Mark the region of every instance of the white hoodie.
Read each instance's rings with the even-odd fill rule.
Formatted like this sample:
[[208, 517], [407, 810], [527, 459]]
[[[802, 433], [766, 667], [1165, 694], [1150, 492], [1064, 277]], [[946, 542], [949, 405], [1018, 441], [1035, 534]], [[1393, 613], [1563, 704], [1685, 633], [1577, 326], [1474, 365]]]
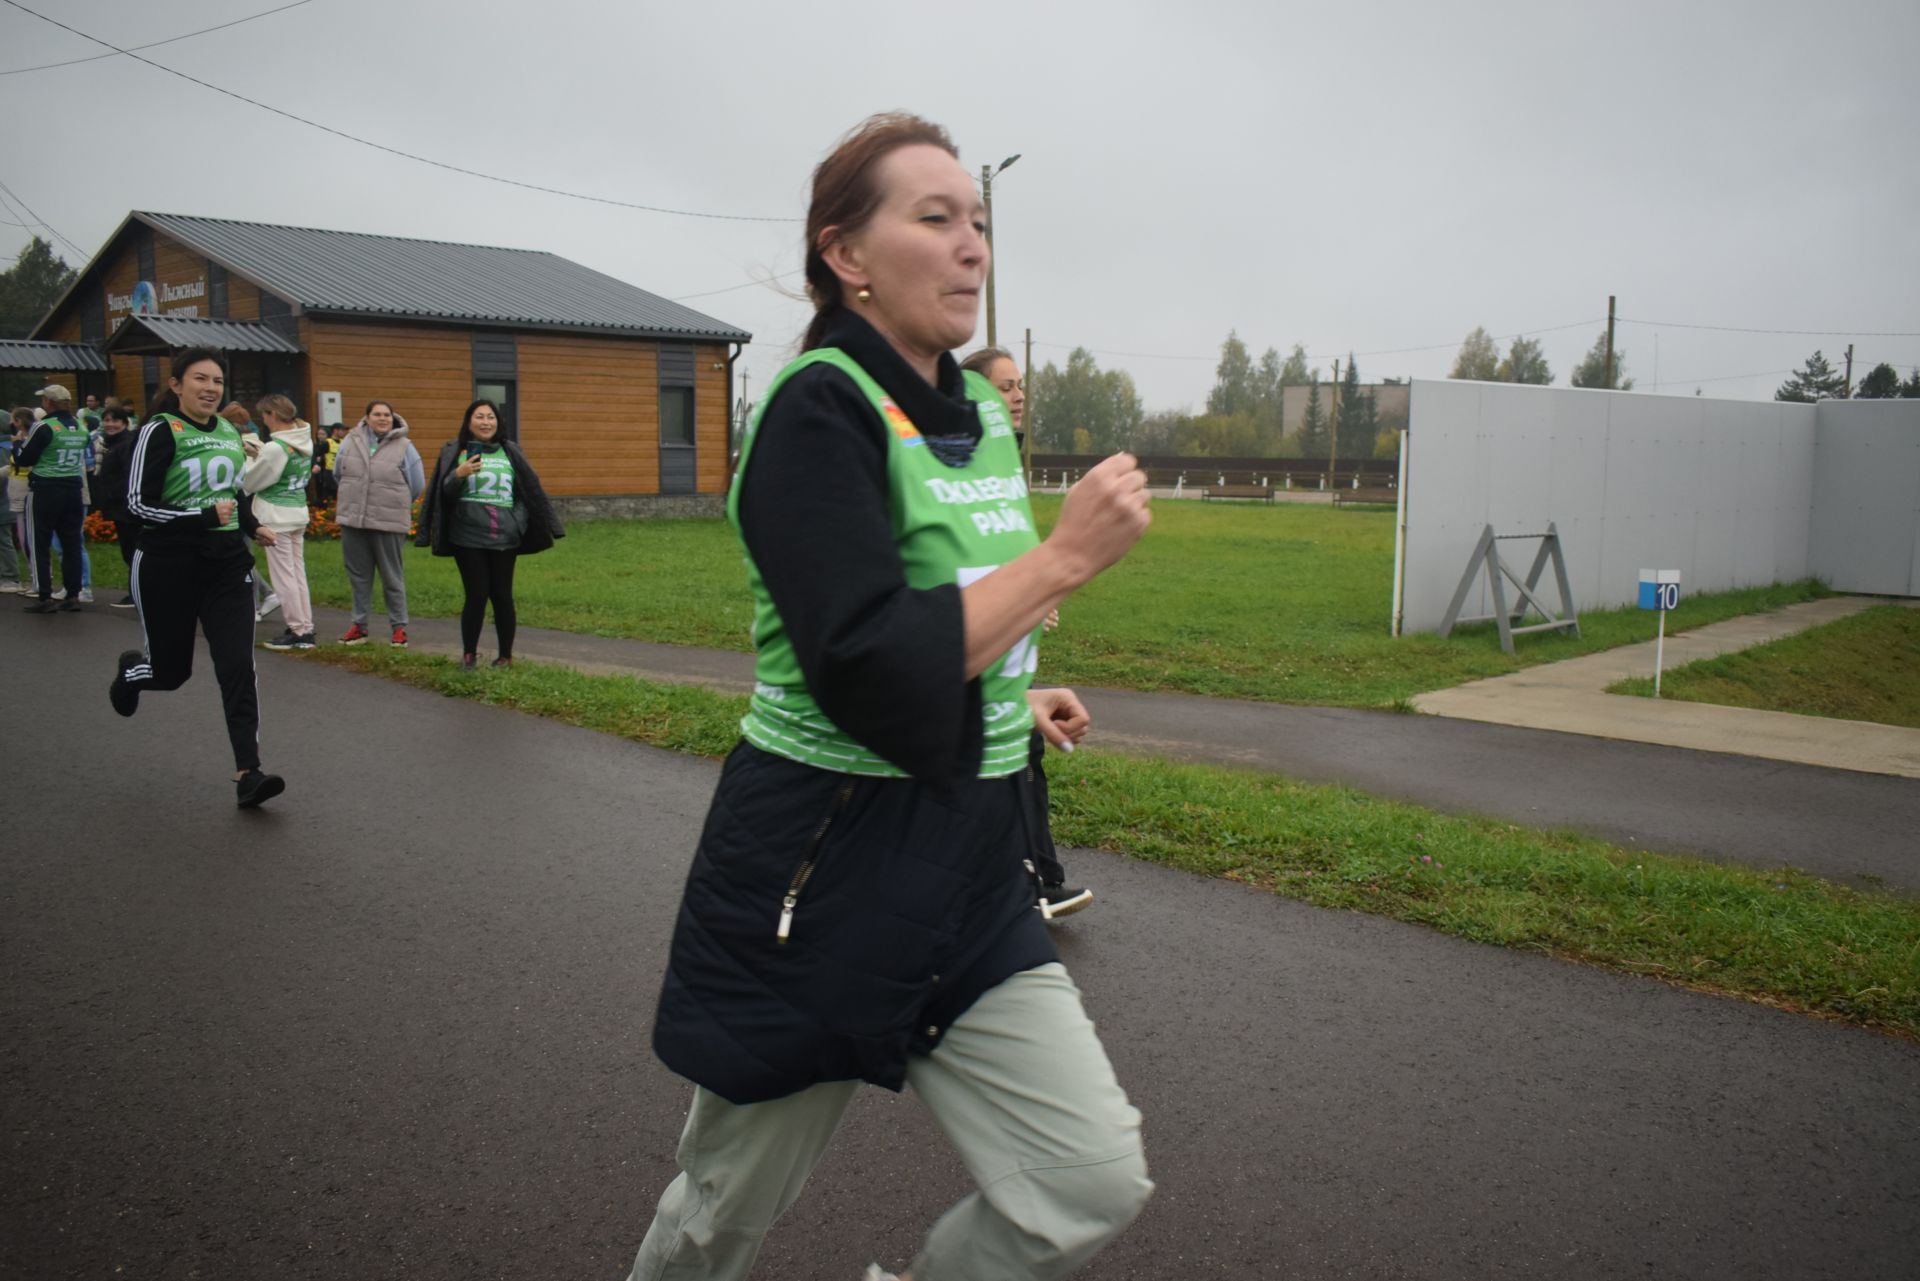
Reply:
[[[244, 434], [242, 444], [249, 458], [243, 473], [241, 487], [251, 495], [258, 495], [281, 479], [287, 466], [297, 466], [311, 473], [313, 448], [312, 428], [301, 420], [289, 429], [273, 433], [272, 441], [286, 448], [266, 447], [253, 433]], [[262, 525], [279, 533], [304, 529], [309, 521], [307, 506], [285, 506], [268, 502], [256, 496], [252, 499], [254, 516]]]

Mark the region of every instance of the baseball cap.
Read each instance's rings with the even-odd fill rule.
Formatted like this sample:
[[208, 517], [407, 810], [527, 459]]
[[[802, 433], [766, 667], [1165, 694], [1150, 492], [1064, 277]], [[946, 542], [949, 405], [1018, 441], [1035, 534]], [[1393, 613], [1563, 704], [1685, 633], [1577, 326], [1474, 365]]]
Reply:
[[57, 402], [72, 404], [74, 399], [72, 391], [63, 385], [54, 383], [40, 389], [33, 394], [37, 397], [51, 399]]

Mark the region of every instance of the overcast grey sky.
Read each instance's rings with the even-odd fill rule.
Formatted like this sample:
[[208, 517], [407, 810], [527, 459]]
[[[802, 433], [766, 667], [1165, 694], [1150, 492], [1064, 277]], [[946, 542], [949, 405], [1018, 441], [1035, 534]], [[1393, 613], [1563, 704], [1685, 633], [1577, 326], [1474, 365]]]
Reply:
[[[1763, 398], [1817, 346], [1837, 359], [1848, 337], [1715, 332], [1682, 324], [1854, 334], [1857, 376], [1878, 361], [1920, 366], [1919, 5], [1910, 0], [1441, 3], [1058, 2], [657, 4], [578, 0], [317, 0], [141, 55], [340, 130], [456, 165], [597, 196], [716, 213], [801, 218], [809, 171], [842, 131], [876, 109], [909, 108], [948, 126], [970, 167], [1023, 157], [994, 183], [1001, 341], [1033, 328], [1037, 364], [1083, 344], [1133, 375], [1150, 409], [1199, 407], [1229, 328], [1258, 351], [1303, 342], [1319, 366], [1355, 350], [1363, 376], [1443, 376], [1468, 329], [1541, 334], [1559, 384], [1595, 338], [1611, 292], [1621, 299], [1619, 338], [1632, 377], [1663, 392]], [[0, 181], [90, 256], [131, 208], [550, 250], [670, 298], [724, 289], [797, 267], [799, 224], [662, 216], [519, 190], [408, 161], [305, 127], [121, 57], [0, 78]], [[287, 0], [20, 0], [124, 48], [261, 12]], [[758, 284], [687, 301], [757, 335], [744, 364], [758, 388], [791, 352], [806, 305]], [[99, 47], [0, 3], [0, 71], [101, 52]], [[29, 233], [0, 223], [9, 257]]]

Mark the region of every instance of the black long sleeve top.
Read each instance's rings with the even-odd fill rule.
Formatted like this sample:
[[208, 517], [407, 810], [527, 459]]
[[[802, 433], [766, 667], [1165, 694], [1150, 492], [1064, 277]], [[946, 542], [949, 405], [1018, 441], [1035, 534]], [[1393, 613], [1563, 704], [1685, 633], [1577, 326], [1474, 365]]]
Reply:
[[[841, 370], [818, 364], [798, 372], [782, 386], [760, 423], [740, 483], [739, 514], [742, 536], [780, 615], [811, 694], [827, 716], [849, 735], [922, 781], [949, 782], [976, 774], [984, 745], [980, 683], [965, 678], [965, 637], [960, 589], [953, 585], [918, 590], [908, 585], [890, 524], [884, 431], [865, 395]], [[930, 385], [867, 321], [844, 311], [827, 331], [822, 345], [842, 348], [894, 399], [942, 458], [968, 455], [981, 436], [977, 412], [964, 393], [961, 372], [950, 354], [940, 356], [937, 385]]]
[[[245, 494], [236, 492], [239, 530], [221, 530], [215, 508], [186, 509], [167, 506], [164, 501], [165, 475], [175, 455], [173, 432], [165, 419], [156, 417], [141, 428], [129, 466], [127, 509], [144, 527], [140, 540], [141, 550], [153, 553], [192, 552], [215, 559], [252, 556], [248, 541], [260, 525]], [[181, 415], [189, 429], [211, 431], [211, 423], [203, 424]]]

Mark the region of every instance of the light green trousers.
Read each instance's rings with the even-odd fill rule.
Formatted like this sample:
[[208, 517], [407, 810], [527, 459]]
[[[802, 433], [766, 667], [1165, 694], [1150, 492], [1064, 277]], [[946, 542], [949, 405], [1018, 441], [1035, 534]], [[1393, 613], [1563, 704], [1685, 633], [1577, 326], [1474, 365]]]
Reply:
[[[908, 1081], [957, 1150], [978, 1188], [942, 1215], [910, 1269], [915, 1281], [1018, 1281], [1064, 1277], [1082, 1265], [1136, 1217], [1152, 1192], [1141, 1142], [1139, 1112], [1128, 1103], [1065, 967], [1055, 962], [1014, 976], [984, 995], [952, 1026], [932, 1056], [910, 1059]], [[747, 1281], [765, 1232], [794, 1203], [860, 1083], [831, 1081], [779, 1099], [737, 1106], [698, 1086], [678, 1151], [681, 1172], [664, 1191], [629, 1281]]]

